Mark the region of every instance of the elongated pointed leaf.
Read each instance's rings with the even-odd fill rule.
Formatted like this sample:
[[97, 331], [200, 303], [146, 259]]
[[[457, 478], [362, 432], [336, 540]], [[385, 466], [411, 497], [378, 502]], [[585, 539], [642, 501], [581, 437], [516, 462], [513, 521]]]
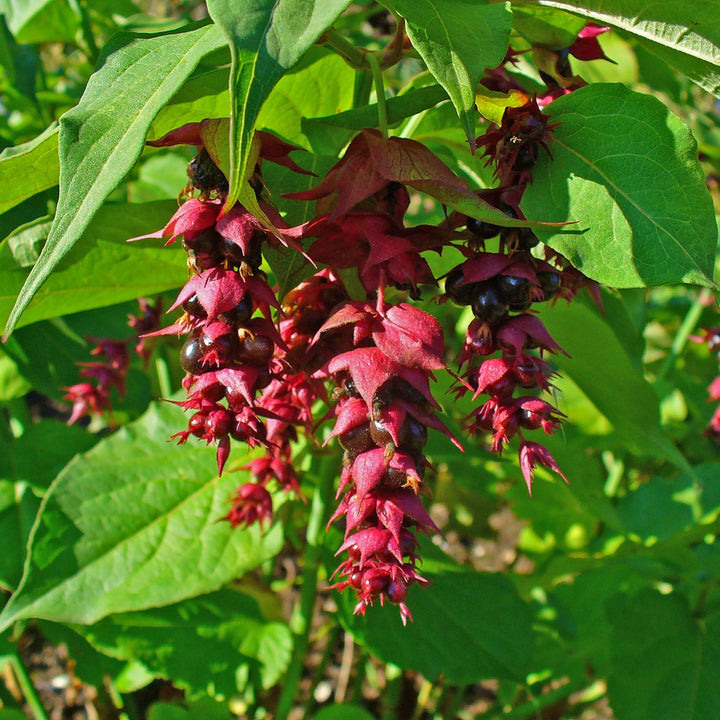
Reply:
[[192, 442], [180, 447], [168, 442], [169, 435], [180, 429], [188, 420], [176, 406], [164, 404], [152, 408], [139, 420], [71, 462], [51, 486], [31, 535], [30, 554], [20, 586], [0, 616], [0, 628], [5, 629], [16, 619], [33, 617], [88, 625], [109, 614], [169, 604], [215, 590], [252, 569], [279, 551], [282, 544], [282, 529], [277, 525], [262, 535], [257, 527], [246, 531], [232, 530], [228, 523], [218, 521], [228, 510], [228, 498], [239, 481], [237, 473], [217, 478], [214, 450]]
[[717, 21], [720, 5], [719, 0], [711, 0], [700, 3], [690, 3], [683, 0], [660, 0], [651, 4], [644, 0], [534, 0], [535, 4], [566, 10], [603, 25], [609, 25], [637, 36], [645, 46], [677, 70], [686, 74], [694, 81], [717, 96], [720, 92], [720, 26]]
[[629, 90], [624, 85], [599, 83], [578, 90], [551, 103], [546, 110], [556, 125], [550, 145], [552, 159], [542, 152], [533, 172], [533, 182], [523, 195], [522, 208], [529, 218], [542, 214], [545, 221], [576, 221], [576, 225], [563, 228], [538, 228], [536, 235], [568, 258], [580, 270], [593, 279], [614, 287], [638, 287], [683, 282], [711, 285], [717, 239], [717, 228], [712, 200], [704, 181], [704, 175], [697, 158], [697, 144], [686, 125], [656, 98]]
[[206, 26], [189, 32], [128, 39], [127, 35], [116, 36], [107, 50], [102, 67], [92, 76], [80, 103], [60, 118], [60, 196], [54, 223], [43, 251], [18, 297], [5, 329], [5, 337], [11, 332], [28, 303], [61, 259], [75, 244], [106, 198], [117, 186], [140, 155], [148, 129], [156, 115], [188, 77], [202, 57], [223, 45], [222, 37], [216, 27]]
[[[184, 253], [176, 246], [164, 248], [159, 240], [147, 240], [132, 244], [127, 243], [127, 239], [162, 226], [177, 208], [175, 200], [138, 204], [107, 204], [95, 216], [84, 233], [82, 241], [64, 257], [48, 280], [36, 294], [18, 323], [18, 327], [42, 320], [114, 304], [146, 295], [150, 296], [183, 285], [187, 278]], [[27, 277], [27, 268], [18, 259], [18, 251], [13, 252], [9, 242], [7, 247], [0, 248], [0, 324], [7, 319], [16, 297]]]
[[510, 3], [489, 3], [478, 0], [394, 0], [393, 4], [398, 13], [406, 19], [408, 36], [436, 79], [446, 89], [455, 107], [472, 148], [475, 144], [475, 126], [474, 111], [476, 87], [485, 70], [495, 67], [501, 63], [507, 52], [512, 21]]
[[3, 213], [35, 194], [57, 185], [59, 180], [58, 135], [58, 127], [55, 123], [37, 137], [21, 145], [4, 150], [0, 155], [0, 183], [3, 188], [3, 194], [0, 200], [0, 213]]
[[243, 182], [252, 144], [254, 126], [262, 105], [281, 76], [301, 59], [304, 54], [333, 23], [349, 4], [351, 0], [256, 0], [251, 3], [241, 3], [230, 0], [208, 0], [208, 9], [212, 18], [222, 29], [230, 43], [232, 58], [230, 82], [232, 117], [230, 132], [230, 191], [225, 205], [229, 209], [239, 198], [242, 202], [244, 191], [250, 192]]

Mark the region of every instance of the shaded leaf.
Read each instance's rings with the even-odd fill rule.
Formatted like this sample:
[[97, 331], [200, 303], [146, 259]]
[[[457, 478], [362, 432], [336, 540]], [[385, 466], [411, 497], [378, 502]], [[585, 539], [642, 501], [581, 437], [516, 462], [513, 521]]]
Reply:
[[682, 0], [661, 0], [650, 5], [644, 0], [533, 0], [536, 4], [568, 11], [600, 24], [619, 28], [640, 38], [644, 46], [707, 90], [717, 95], [720, 91], [720, 27], [716, 21], [720, 5], [716, 0], [696, 5], [687, 3]]
[[[174, 248], [163, 248], [160, 240], [149, 240], [128, 245], [127, 239], [164, 223], [178, 207], [174, 200], [140, 204], [108, 204], [99, 211], [75, 247], [63, 258], [47, 281], [35, 295], [19, 322], [20, 326], [46, 319], [113, 304], [145, 295], [152, 295], [183, 285], [187, 278], [183, 252]], [[9, 242], [0, 247], [0, 325], [8, 318], [16, 297], [27, 277], [27, 270], [13, 259], [13, 244]]]
[[314, 720], [372, 720], [373, 716], [368, 711], [361, 707], [347, 704], [337, 704], [322, 708], [317, 714], [313, 716]]
[[652, 387], [643, 377], [612, 328], [596, 308], [578, 298], [570, 304], [562, 303], [542, 312], [541, 317], [551, 335], [571, 356], [556, 355], [554, 361], [580, 388], [614, 426], [620, 438], [631, 451], [643, 455], [648, 454], [663, 457], [683, 470], [691, 471], [687, 462], [660, 426], [659, 400]]
[[[55, 220], [42, 253], [18, 297], [5, 329], [5, 337], [9, 334], [35, 294], [59, 262], [76, 243], [108, 195], [115, 189], [141, 153], [148, 128], [157, 113], [183, 83], [203, 56], [222, 46], [222, 37], [215, 27], [209, 26], [186, 32], [152, 37], [117, 34], [106, 48], [101, 67], [91, 78], [79, 104], [60, 119], [60, 194]], [[113, 108], [112, 117], [108, 118], [108, 106]]]
[[5, 15], [7, 24], [18, 43], [31, 44], [38, 44], [52, 42], [74, 42], [75, 34], [79, 27], [79, 16], [72, 10], [71, 5], [67, 0], [0, 0], [0, 13]]
[[697, 145], [687, 126], [656, 98], [631, 91], [621, 84], [598, 83], [578, 90], [551, 103], [546, 110], [556, 125], [550, 145], [552, 160], [542, 152], [533, 172], [533, 182], [523, 195], [522, 210], [531, 217], [542, 213], [545, 220], [577, 222], [573, 227], [537, 229], [538, 237], [569, 259], [573, 265], [593, 279], [613, 287], [637, 287], [683, 282], [711, 285], [718, 231], [712, 201], [704, 181], [704, 173], [697, 159]]
[[109, 616], [88, 628], [76, 626], [77, 631], [101, 652], [119, 659], [141, 662], [156, 676], [172, 680], [175, 684], [189, 689], [194, 693], [204, 692], [213, 695], [230, 696], [244, 689], [238, 686], [238, 667], [247, 665], [250, 678], [259, 690], [270, 687], [283, 675], [290, 658], [292, 647], [292, 635], [286, 624], [265, 622], [256, 601], [248, 595], [226, 589], [212, 594], [188, 600], [167, 607]]
[[308, 2], [304, 0], [260, 0], [249, 13], [247, 6], [227, 0], [208, 0], [208, 12], [225, 34], [230, 45], [232, 61], [230, 80], [231, 112], [230, 143], [230, 191], [225, 205], [229, 209], [239, 200], [250, 209], [245, 195], [252, 191], [244, 183], [248, 163], [252, 153], [253, 130], [262, 105], [281, 76], [299, 61], [350, 3], [350, 0], [326, 0], [322, 2]]
[[720, 623], [717, 615], [700, 623], [694, 618], [686, 599], [678, 594], [662, 595], [655, 590], [647, 589], [630, 598], [621, 595], [607, 606], [612, 628], [610, 639], [611, 672], [608, 679], [608, 698], [618, 720], [673, 720], [677, 718], [691, 718], [695, 720], [712, 720], [720, 715], [720, 687], [716, 681], [717, 668], [720, 663]]
[[[351, 615], [354, 599], [349, 591], [343, 595], [344, 622], [355, 638], [384, 662], [391, 662], [405, 669], [417, 670], [431, 682], [443, 674], [450, 683], [467, 684], [486, 678], [524, 678], [532, 653], [531, 612], [517, 594], [511, 582], [500, 574], [469, 572], [447, 559], [438, 562], [427, 559], [423, 564], [423, 573], [431, 582], [426, 586], [412, 588], [407, 602], [415, 620], [404, 628], [397, 613], [390, 607], [369, 608], [365, 617]], [[429, 548], [422, 553], [425, 557], [433, 555]]]
[[34, 617], [64, 622], [93, 623], [106, 615], [168, 604], [214, 590], [254, 568], [281, 548], [283, 535], [278, 525], [262, 536], [257, 527], [247, 531], [232, 530], [228, 524], [216, 522], [226, 513], [228, 499], [239, 478], [234, 474], [217, 478], [213, 450], [194, 444], [177, 447], [167, 441], [169, 436], [187, 422], [180, 409], [168, 404], [152, 407], [142, 418], [103, 441], [85, 455], [72, 461], [51, 485], [32, 533], [30, 555], [21, 584], [0, 615], [0, 627], [6, 628], [16, 619]]
[[57, 185], [59, 180], [58, 133], [58, 124], [53, 124], [37, 137], [23, 144], [5, 149], [0, 155], [0, 182], [3, 188], [3, 195], [0, 199], [0, 214], [5, 212], [33, 195]]
[[448, 93], [455, 107], [472, 149], [475, 142], [475, 120], [474, 116], [475, 90], [485, 70], [495, 67], [501, 63], [507, 52], [512, 21], [512, 14], [509, 3], [490, 3], [477, 0], [444, 0], [437, 2], [430, 0], [393, 0], [394, 9], [406, 20], [408, 37], [425, 62], [432, 74]]

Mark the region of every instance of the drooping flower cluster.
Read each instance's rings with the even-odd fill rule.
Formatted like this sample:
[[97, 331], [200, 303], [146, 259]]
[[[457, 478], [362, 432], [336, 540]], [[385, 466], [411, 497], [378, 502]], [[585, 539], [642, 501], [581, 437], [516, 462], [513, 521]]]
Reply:
[[[267, 454], [248, 465], [256, 480], [239, 487], [232, 498], [232, 506], [225, 518], [234, 526], [262, 523], [272, 515], [272, 501], [266, 485], [273, 479], [285, 490], [300, 491], [290, 456], [290, 441], [296, 438], [293, 425], [311, 423], [312, 390], [305, 392], [284, 354], [289, 350], [272, 319], [272, 309], [281, 309], [261, 267], [263, 244], [279, 242], [273, 228], [238, 203], [224, 215], [222, 211], [228, 188], [227, 181], [203, 143], [215, 120], [185, 126], [152, 143], [156, 145], [195, 144], [199, 151], [188, 167], [189, 184], [181, 194], [186, 200], [162, 230], [144, 237], [168, 238], [167, 245], [182, 237], [190, 278], [169, 310], [182, 309], [184, 313], [173, 325], [155, 334], [186, 334], [179, 361], [186, 374], [182, 384], [188, 397], [177, 404], [192, 412], [186, 429], [174, 435], [182, 445], [192, 436], [216, 445], [218, 473], [222, 474], [234, 441], [245, 442], [250, 448], [263, 447]], [[287, 155], [294, 148], [266, 133], [261, 133], [260, 157], [302, 171]], [[280, 216], [261, 198], [259, 164], [254, 181], [261, 210], [282, 226]]]
[[[706, 343], [710, 351], [718, 354], [718, 358], [720, 361], [720, 327], [714, 327], [705, 331], [702, 337], [694, 338], [697, 341]], [[714, 438], [720, 445], [720, 404], [718, 404], [705, 431], [705, 435]], [[708, 385], [708, 402], [720, 403], [720, 374]]]
[[[319, 424], [312, 411], [317, 400], [328, 402], [326, 383], [334, 384], [331, 438], [337, 438], [344, 452], [338, 494], [339, 504], [330, 522], [345, 520], [344, 540], [337, 554], [346, 553], [335, 574], [335, 588], [355, 590], [360, 615], [377, 600], [398, 605], [403, 622], [412, 617], [406, 602], [410, 586], [427, 582], [420, 574], [417, 533], [438, 531], [421, 501], [428, 462], [424, 452], [430, 428], [445, 434], [458, 444], [436, 414], [440, 408], [429, 388], [435, 372], [446, 369], [444, 336], [437, 319], [404, 300], [419, 299], [424, 285], [438, 285], [424, 253], [457, 246], [466, 259], [446, 276], [444, 298], [472, 308], [475, 318], [468, 329], [460, 361], [457, 394], [488, 397], [467, 418], [470, 431], [491, 433], [491, 449], [498, 453], [517, 435], [521, 468], [529, 489], [536, 464], [562, 473], [546, 448], [524, 437], [530, 430], [556, 431], [564, 415], [535, 392], [549, 390], [554, 372], [544, 356], [561, 351], [533, 311], [533, 304], [573, 296], [586, 280], [555, 253], [537, 250], [538, 240], [529, 229], [509, 229], [454, 214], [438, 227], [406, 225], [411, 189], [430, 193], [443, 202], [460, 198], [477, 206], [480, 200], [515, 219], [524, 220], [518, 204], [540, 153], [550, 153], [552, 128], [537, 99], [526, 97], [519, 107], [507, 107], [501, 123], [476, 140], [494, 166], [499, 187], [475, 193], [423, 144], [365, 128], [353, 139], [341, 159], [314, 188], [284, 197], [316, 202], [314, 218], [290, 229], [265, 198], [261, 169], [262, 158], [300, 170], [287, 155], [294, 148], [263, 132], [255, 136], [255, 172], [249, 183], [261, 212], [254, 215], [239, 203], [225, 213], [228, 184], [208, 144], [218, 132], [218, 120], [183, 127], [153, 144], [195, 143], [199, 153], [189, 166], [190, 183], [180, 195], [186, 200], [164, 229], [148, 237], [182, 238], [191, 277], [173, 305], [185, 314], [167, 331], [188, 334], [181, 355], [187, 399], [179, 404], [192, 412], [186, 429], [176, 434], [182, 444], [193, 436], [217, 445], [218, 471], [222, 472], [234, 439], [265, 450], [246, 466], [254, 480], [236, 489], [226, 520], [236, 527], [265, 522], [273, 514], [268, 484], [301, 493], [291, 450], [301, 427], [313, 434]], [[279, 301], [261, 269], [264, 245], [279, 242], [321, 267]], [[486, 86], [513, 90], [513, 81], [502, 67], [487, 74]], [[488, 253], [485, 243], [499, 236], [497, 249]], [[389, 302], [393, 291], [405, 293], [396, 305]]]
[[157, 329], [162, 308], [160, 299], [153, 305], [144, 298], [138, 300], [141, 314], [137, 316], [129, 315], [128, 324], [136, 333], [135, 337], [125, 340], [88, 337], [87, 341], [96, 345], [89, 353], [99, 359], [95, 361], [77, 363], [81, 368], [79, 375], [86, 380], [64, 388], [66, 395], [62, 398], [74, 404], [68, 424], [73, 424], [86, 415], [93, 414], [99, 415], [111, 409], [111, 391], [114, 387], [122, 399], [125, 393], [127, 375], [130, 365], [128, 343], [135, 342], [134, 349], [146, 365], [151, 353], [151, 349], [140, 335]]

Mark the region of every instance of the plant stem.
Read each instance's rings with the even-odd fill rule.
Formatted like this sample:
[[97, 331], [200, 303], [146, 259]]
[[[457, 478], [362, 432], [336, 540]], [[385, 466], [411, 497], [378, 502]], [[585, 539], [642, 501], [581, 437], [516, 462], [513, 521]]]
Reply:
[[37, 694], [34, 686], [21, 660], [18, 655], [14, 654], [9, 656], [9, 661], [17, 680], [18, 685], [26, 701], [30, 708], [35, 720], [49, 720], [48, 716]]
[[358, 69], [365, 67], [366, 63], [366, 53], [362, 50], [351, 43], [336, 31], [330, 28], [322, 37], [322, 41], [330, 46], [352, 67]]
[[386, 101], [382, 73], [377, 57], [370, 52], [366, 57], [366, 61], [370, 68], [372, 73], [375, 86], [378, 112], [378, 126], [384, 137], [388, 138], [388, 122]]
[[683, 319], [682, 323], [675, 336], [668, 355], [658, 373], [656, 379], [660, 380], [666, 377], [673, 368], [679, 356], [682, 352], [687, 342], [689, 335], [695, 328], [703, 311], [713, 296], [711, 290], [707, 288], [703, 288]]
[[299, 612], [299, 626], [295, 632], [293, 654], [280, 697], [275, 715], [275, 720], [286, 720], [295, 700], [302, 675], [311, 630], [317, 591], [318, 574], [328, 509], [332, 496], [332, 489], [337, 471], [337, 458], [333, 455], [320, 457], [315, 475], [317, 482], [310, 510], [310, 515], [307, 528]]

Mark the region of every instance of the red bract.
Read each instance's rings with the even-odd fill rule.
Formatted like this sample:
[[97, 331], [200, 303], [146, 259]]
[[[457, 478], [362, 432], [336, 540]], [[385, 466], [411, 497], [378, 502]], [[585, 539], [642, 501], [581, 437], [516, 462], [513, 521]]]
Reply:
[[229, 522], [233, 528], [240, 526], [249, 527], [258, 521], [262, 528], [265, 521], [272, 519], [272, 499], [269, 493], [263, 486], [253, 483], [246, 483], [238, 488], [232, 497], [232, 507], [228, 514], [221, 519]]
[[560, 469], [551, 454], [546, 448], [539, 444], [534, 442], [523, 441], [520, 447], [519, 454], [520, 466], [526, 482], [529, 494], [532, 495], [532, 484], [535, 468], [538, 464], [552, 470], [558, 474], [567, 482], [569, 482], [567, 478]]

